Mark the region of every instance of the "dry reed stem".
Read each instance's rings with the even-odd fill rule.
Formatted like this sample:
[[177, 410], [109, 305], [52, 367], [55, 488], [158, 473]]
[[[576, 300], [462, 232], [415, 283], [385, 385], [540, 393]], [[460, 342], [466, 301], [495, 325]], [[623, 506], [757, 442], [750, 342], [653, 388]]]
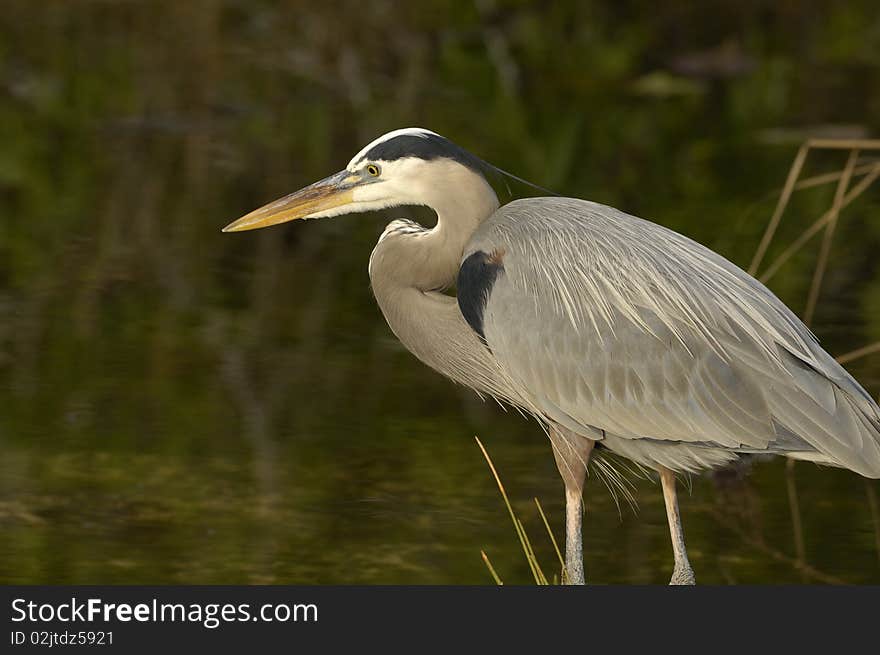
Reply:
[[880, 341], [876, 342], [849, 352], [839, 356], [836, 359], [838, 363], [843, 364], [858, 359], [862, 357], [876, 352], [880, 352]]
[[537, 497], [535, 497], [534, 500], [538, 510], [553, 546], [561, 566], [562, 575], [561, 576], [563, 583], [566, 583], [568, 579], [568, 574], [564, 559], [559, 548], [554, 535], [549, 525], [549, 522]]
[[782, 215], [789, 201], [809, 150], [809, 146], [806, 142], [800, 147], [789, 171], [787, 179], [774, 212], [748, 269], [749, 274], [754, 275], [759, 267], [781, 220]]
[[535, 559], [533, 550], [523, 527], [513, 510], [505, 489], [489, 455], [479, 438], [474, 437], [494, 477], [515, 528], [528, 563], [537, 584], [547, 584], [546, 578]]
[[880, 150], [880, 139], [833, 139], [813, 138], [806, 141], [807, 148], [826, 149], [851, 149]]
[[[767, 283], [791, 257], [830, 221], [833, 211], [829, 209], [806, 230], [787, 248], [773, 262], [758, 279], [763, 283]], [[880, 163], [872, 168], [871, 172], [849, 191], [844, 198], [841, 206], [842, 210], [863, 193], [880, 175]]]
[[805, 324], [810, 327], [814, 315], [819, 293], [826, 269], [834, 234], [844, 198], [858, 157], [858, 150], [854, 149], [850, 151], [843, 174], [837, 185], [828, 223], [820, 249], [820, 253], [808, 296], [804, 317]]
[[491, 563], [485, 551], [481, 550], [481, 555], [484, 562], [493, 578], [498, 586], [503, 586], [504, 584]]
[[[816, 187], [838, 181], [844, 173], [843, 169], [828, 173], [818, 174], [807, 178], [803, 178], [795, 184], [795, 190], [802, 190]], [[860, 176], [870, 172], [879, 164], [876, 160], [864, 160], [860, 166], [858, 163], [852, 172], [852, 176]]]
[[873, 484], [873, 480], [865, 479], [864, 481], [866, 489], [868, 501], [874, 532], [875, 544], [878, 560], [878, 564], [880, 564], [880, 511], [878, 511], [878, 503], [876, 493]]
[[518, 529], [522, 536], [523, 542], [525, 545], [525, 551], [526, 557], [533, 569], [536, 581], [540, 585], [547, 585], [549, 584], [539, 564], [532, 545], [523, 524], [521, 520], [517, 518], [516, 522]]
[[[829, 257], [831, 244], [841, 210], [865, 191], [880, 175], [880, 164], [858, 166], [859, 149], [873, 150], [880, 149], [880, 140], [852, 140], [810, 139], [800, 147], [791, 166], [778, 202], [749, 268], [749, 273], [755, 275], [766, 253], [794, 190], [834, 181], [838, 182], [831, 208], [798, 237], [768, 268], [759, 279], [765, 283], [805, 244], [825, 226], [825, 231], [804, 314], [804, 321], [808, 326], [812, 322]], [[810, 577], [829, 583], [839, 583], [843, 581], [818, 571], [807, 564], [800, 511], [794, 475], [794, 461], [789, 459], [786, 463], [787, 489], [793, 527], [796, 556], [794, 560], [769, 546], [761, 540], [754, 539], [738, 528], [734, 528], [741, 538], [759, 548], [775, 559], [788, 562], [801, 572], [804, 580]], [[812, 177], [797, 183], [810, 148], [823, 149], [850, 149], [846, 165], [842, 171]], [[877, 551], [880, 559], [880, 527], [877, 519], [876, 496], [870, 483], [867, 487], [869, 504], [874, 522]], [[843, 363], [880, 350], [880, 341], [842, 355], [836, 359]], [[863, 172], [867, 174], [855, 187], [848, 191], [852, 177]]]
[[776, 207], [750, 265], [748, 271], [751, 275], [755, 275], [763, 259], [781, 220], [782, 215], [789, 202], [804, 164], [805, 160], [810, 149], [823, 149], [880, 150], [880, 140], [862, 139], [858, 140], [846, 139], [809, 139], [801, 145], [790, 168], [786, 181]]

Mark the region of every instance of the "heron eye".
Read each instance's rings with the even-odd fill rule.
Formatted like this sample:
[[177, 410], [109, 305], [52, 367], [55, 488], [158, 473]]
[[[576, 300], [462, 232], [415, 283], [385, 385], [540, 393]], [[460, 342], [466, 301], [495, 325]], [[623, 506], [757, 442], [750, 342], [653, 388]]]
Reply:
[[377, 165], [371, 164], [366, 167], [367, 174], [373, 177], [379, 177], [381, 170]]

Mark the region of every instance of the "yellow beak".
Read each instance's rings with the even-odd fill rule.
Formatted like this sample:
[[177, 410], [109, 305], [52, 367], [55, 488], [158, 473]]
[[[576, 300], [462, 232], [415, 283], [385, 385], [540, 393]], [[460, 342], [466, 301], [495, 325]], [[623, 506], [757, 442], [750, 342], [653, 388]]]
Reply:
[[322, 213], [349, 204], [353, 202], [353, 187], [363, 179], [344, 170], [336, 174], [268, 204], [247, 214], [224, 227], [222, 232], [233, 232], [257, 229], [299, 219], [317, 218]]

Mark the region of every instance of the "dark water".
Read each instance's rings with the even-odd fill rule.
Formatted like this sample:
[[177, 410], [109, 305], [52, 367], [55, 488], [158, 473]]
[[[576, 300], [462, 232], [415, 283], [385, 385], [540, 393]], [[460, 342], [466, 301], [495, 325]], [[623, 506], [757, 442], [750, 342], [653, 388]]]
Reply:
[[[388, 129], [416, 123], [434, 128], [501, 166], [560, 192], [607, 202], [683, 231], [745, 266], [750, 260], [799, 141], [808, 134], [869, 136], [880, 128], [880, 46], [873, 2], [765, 9], [722, 3], [712, 10], [655, 7], [648, 3], [427, 3], [405, 11], [386, 3], [359, 4], [358, 22], [337, 5], [206, 2], [185, 3], [8, 3], [0, 30], [0, 467], [0, 583], [491, 583], [479, 551], [484, 549], [506, 583], [529, 582], [531, 577], [500, 496], [472, 437], [485, 442], [548, 574], [555, 571], [554, 553], [532, 501], [539, 498], [561, 540], [562, 490], [549, 449], [536, 425], [481, 401], [416, 363], [393, 339], [371, 299], [366, 271], [368, 254], [388, 217], [362, 215], [239, 235], [221, 235], [218, 228], [255, 206], [337, 170], [368, 140]], [[699, 581], [709, 583], [880, 582], [876, 486], [849, 472], [773, 460], [693, 481], [681, 505], [691, 558]], [[845, 210], [837, 229], [813, 327], [834, 355], [880, 340], [880, 194], [875, 186]], [[666, 582], [672, 557], [659, 486], [635, 478], [638, 511], [617, 505], [597, 479], [589, 480], [585, 534], [588, 578], [595, 582]], [[831, 204], [833, 184], [798, 192], [769, 254], [768, 262]], [[817, 259], [815, 241], [774, 277], [770, 286], [801, 313]], [[849, 368], [874, 395], [880, 394], [880, 355], [854, 360]], [[846, 153], [810, 155], [805, 176], [841, 169]]]

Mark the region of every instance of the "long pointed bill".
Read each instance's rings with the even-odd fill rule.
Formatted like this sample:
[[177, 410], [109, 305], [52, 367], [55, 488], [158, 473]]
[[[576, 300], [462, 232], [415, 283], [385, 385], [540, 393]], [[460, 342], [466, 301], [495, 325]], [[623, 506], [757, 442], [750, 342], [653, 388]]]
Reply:
[[257, 229], [299, 219], [317, 218], [333, 210], [353, 202], [353, 188], [361, 179], [358, 175], [352, 175], [347, 169], [253, 211], [223, 228], [223, 232], [233, 232]]

